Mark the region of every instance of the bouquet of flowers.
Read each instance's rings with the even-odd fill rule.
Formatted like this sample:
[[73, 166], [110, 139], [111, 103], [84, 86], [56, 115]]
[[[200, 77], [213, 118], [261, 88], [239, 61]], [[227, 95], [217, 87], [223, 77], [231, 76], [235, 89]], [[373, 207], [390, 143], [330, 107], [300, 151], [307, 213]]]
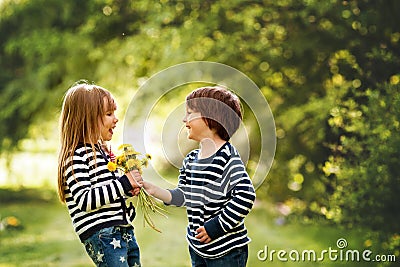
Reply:
[[[136, 151], [130, 144], [123, 144], [117, 149], [122, 153], [114, 158], [116, 160], [111, 159], [107, 166], [110, 171], [114, 171], [118, 169], [125, 173], [134, 170], [138, 170], [142, 175], [142, 167], [148, 167], [148, 162], [151, 158], [151, 155], [147, 154], [143, 157], [141, 153]], [[158, 229], [157, 229], [150, 215], [151, 212], [160, 214], [166, 217], [165, 213], [166, 211], [157, 204], [155, 199], [149, 194], [148, 194], [144, 188], [141, 188], [138, 197], [138, 201], [136, 206], [142, 211], [144, 220], [144, 225], [147, 223], [151, 228], [158, 232], [162, 232]]]

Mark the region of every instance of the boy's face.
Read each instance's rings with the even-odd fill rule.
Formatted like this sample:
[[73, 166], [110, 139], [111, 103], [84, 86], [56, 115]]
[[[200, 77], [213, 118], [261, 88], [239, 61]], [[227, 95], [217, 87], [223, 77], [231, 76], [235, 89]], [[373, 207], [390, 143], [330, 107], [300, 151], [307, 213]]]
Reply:
[[205, 138], [209, 138], [209, 133], [210, 135], [211, 131], [202, 118], [201, 113], [193, 110], [187, 106], [186, 107], [186, 113], [184, 118], [183, 119], [184, 124], [185, 122], [186, 127], [188, 130], [188, 138], [196, 141], [200, 141], [204, 139]]

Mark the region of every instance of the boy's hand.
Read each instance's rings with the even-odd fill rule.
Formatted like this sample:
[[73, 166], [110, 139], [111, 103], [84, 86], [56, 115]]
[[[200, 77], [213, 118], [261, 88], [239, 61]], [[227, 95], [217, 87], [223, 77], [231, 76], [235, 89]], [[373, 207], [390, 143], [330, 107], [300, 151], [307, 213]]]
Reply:
[[203, 227], [205, 226], [203, 226], [199, 227], [196, 231], [198, 233], [195, 237], [198, 239], [199, 239], [200, 242], [208, 244], [206, 243], [208, 243], [212, 240], [211, 239], [208, 235], [205, 228]]
[[151, 183], [146, 181], [142, 181], [142, 183], [141, 183], [144, 189], [151, 195], [155, 194], [154, 193], [154, 185]]

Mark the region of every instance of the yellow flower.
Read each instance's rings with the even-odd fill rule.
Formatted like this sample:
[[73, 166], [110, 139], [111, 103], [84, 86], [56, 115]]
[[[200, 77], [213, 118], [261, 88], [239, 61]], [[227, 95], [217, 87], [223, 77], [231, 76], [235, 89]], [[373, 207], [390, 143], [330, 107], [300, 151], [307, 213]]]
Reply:
[[116, 163], [109, 161], [111, 162], [108, 162], [107, 166], [108, 170], [112, 172], [116, 170], [117, 168], [117, 164], [114, 164]]
[[116, 161], [117, 165], [123, 165], [126, 160], [124, 155], [123, 154], [116, 157]]
[[[117, 148], [121, 154], [117, 156], [115, 162], [116, 162], [115, 167], [126, 172], [137, 169], [142, 174], [142, 166], [147, 167], [149, 159], [151, 161], [151, 155], [147, 154], [143, 157], [141, 153], [136, 151], [130, 144], [123, 144]], [[138, 200], [137, 204], [139, 208], [143, 213], [144, 222], [148, 224], [152, 228], [157, 231], [160, 232], [155, 226], [150, 216], [151, 212], [160, 214], [165, 216], [163, 209], [157, 205], [156, 201], [143, 189], [142, 187], [138, 196]]]
[[136, 159], [129, 159], [126, 163], [128, 170], [136, 169], [139, 170], [141, 169], [141, 164], [140, 160]]
[[147, 158], [143, 158], [141, 161], [141, 165], [145, 167], [148, 167], [148, 163], [149, 159]]
[[118, 149], [119, 150], [123, 150], [125, 148], [133, 147], [129, 144], [123, 144], [119, 146]]
[[122, 151], [123, 154], [129, 158], [129, 156], [133, 156], [140, 155], [141, 153], [136, 151], [132, 146], [133, 145], [128, 144], [124, 144], [118, 147], [119, 150]]
[[136, 155], [140, 155], [140, 152], [135, 151], [133, 148], [132, 149], [128, 149], [124, 150], [124, 154], [127, 156], [133, 156], [135, 157]]
[[8, 216], [10, 217], [6, 217], [6, 224], [10, 226], [15, 227], [19, 226], [20, 222], [19, 221], [16, 217], [12, 216]]

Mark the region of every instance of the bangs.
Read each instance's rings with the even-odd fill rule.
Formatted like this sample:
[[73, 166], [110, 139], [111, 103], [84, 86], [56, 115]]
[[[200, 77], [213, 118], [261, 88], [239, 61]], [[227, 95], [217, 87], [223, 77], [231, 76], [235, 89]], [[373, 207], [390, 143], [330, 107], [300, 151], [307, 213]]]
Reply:
[[105, 97], [105, 103], [104, 110], [107, 111], [114, 111], [118, 108], [117, 107], [116, 103], [114, 99], [111, 95], [112, 94], [107, 94]]

